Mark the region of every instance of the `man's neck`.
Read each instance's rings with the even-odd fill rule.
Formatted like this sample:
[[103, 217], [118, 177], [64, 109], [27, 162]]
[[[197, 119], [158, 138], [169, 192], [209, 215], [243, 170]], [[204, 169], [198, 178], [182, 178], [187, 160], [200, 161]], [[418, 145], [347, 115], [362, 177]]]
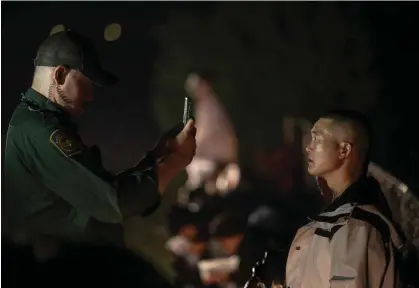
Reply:
[[37, 66], [34, 73], [31, 88], [39, 93], [45, 97], [49, 97], [49, 93], [50, 87], [53, 82], [52, 80], [53, 78], [54, 68], [52, 67], [39, 67]]
[[349, 187], [361, 177], [362, 173], [363, 172], [356, 171], [358, 172], [351, 172], [346, 170], [340, 169], [342, 170], [335, 171], [332, 175], [328, 175], [324, 177], [327, 183], [327, 185], [331, 190], [333, 194], [333, 200], [334, 200], [344, 193], [348, 187]]
[[33, 82], [31, 88], [40, 94], [47, 98], [48, 98], [49, 91], [50, 85], [48, 85], [45, 83], [34, 81]]

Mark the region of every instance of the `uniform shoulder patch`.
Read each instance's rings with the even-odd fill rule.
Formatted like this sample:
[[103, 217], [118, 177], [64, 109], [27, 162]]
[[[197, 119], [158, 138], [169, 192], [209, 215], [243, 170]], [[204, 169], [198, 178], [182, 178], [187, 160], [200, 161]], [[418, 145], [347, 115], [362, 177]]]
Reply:
[[83, 150], [83, 145], [82, 143], [76, 136], [61, 129], [56, 129], [58, 130], [53, 131], [51, 135], [50, 136], [50, 142], [59, 149], [59, 151], [65, 155], [66, 157], [70, 157], [79, 153]]

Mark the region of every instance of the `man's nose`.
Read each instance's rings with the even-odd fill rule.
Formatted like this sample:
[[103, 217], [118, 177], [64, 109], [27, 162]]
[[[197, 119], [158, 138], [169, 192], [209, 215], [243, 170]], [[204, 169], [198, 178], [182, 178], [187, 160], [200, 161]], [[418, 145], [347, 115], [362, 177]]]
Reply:
[[310, 144], [306, 146], [305, 151], [306, 149], [306, 153], [310, 153], [312, 150], [312, 149], [311, 145], [312, 147], [311, 142]]

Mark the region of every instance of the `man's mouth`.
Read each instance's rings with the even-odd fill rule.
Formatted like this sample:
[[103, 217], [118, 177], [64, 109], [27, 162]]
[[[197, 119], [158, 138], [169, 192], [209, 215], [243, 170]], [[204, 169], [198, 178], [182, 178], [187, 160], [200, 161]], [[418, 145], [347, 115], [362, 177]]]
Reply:
[[308, 157], [307, 160], [308, 164], [313, 164], [313, 162], [312, 158]]

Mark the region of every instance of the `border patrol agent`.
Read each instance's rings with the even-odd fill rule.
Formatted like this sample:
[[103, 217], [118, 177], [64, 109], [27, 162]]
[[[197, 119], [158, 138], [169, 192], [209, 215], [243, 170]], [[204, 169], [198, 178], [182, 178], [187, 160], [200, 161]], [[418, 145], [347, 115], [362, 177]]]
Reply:
[[[190, 163], [195, 152], [195, 129], [191, 120], [175, 139], [187, 129], [192, 132], [177, 142], [177, 150], [182, 152], [159, 163], [155, 159], [155, 153], [150, 153], [135, 167], [117, 176], [113, 176], [105, 170], [102, 164], [99, 150], [96, 146], [90, 147], [85, 146], [78, 134], [76, 125], [71, 121], [69, 113], [48, 96], [30, 88], [23, 96], [10, 121], [5, 148], [5, 169], [9, 234], [15, 243], [44, 246], [47, 242], [53, 243], [102, 241], [123, 244], [122, 221], [132, 216], [149, 214], [159, 206], [162, 192], [168, 182]], [[91, 41], [78, 33], [71, 31], [64, 31], [55, 34], [46, 39], [40, 47], [35, 62], [36, 67], [63, 67], [80, 72], [92, 82], [100, 86], [107, 86], [117, 83], [117, 77], [102, 69]]]

